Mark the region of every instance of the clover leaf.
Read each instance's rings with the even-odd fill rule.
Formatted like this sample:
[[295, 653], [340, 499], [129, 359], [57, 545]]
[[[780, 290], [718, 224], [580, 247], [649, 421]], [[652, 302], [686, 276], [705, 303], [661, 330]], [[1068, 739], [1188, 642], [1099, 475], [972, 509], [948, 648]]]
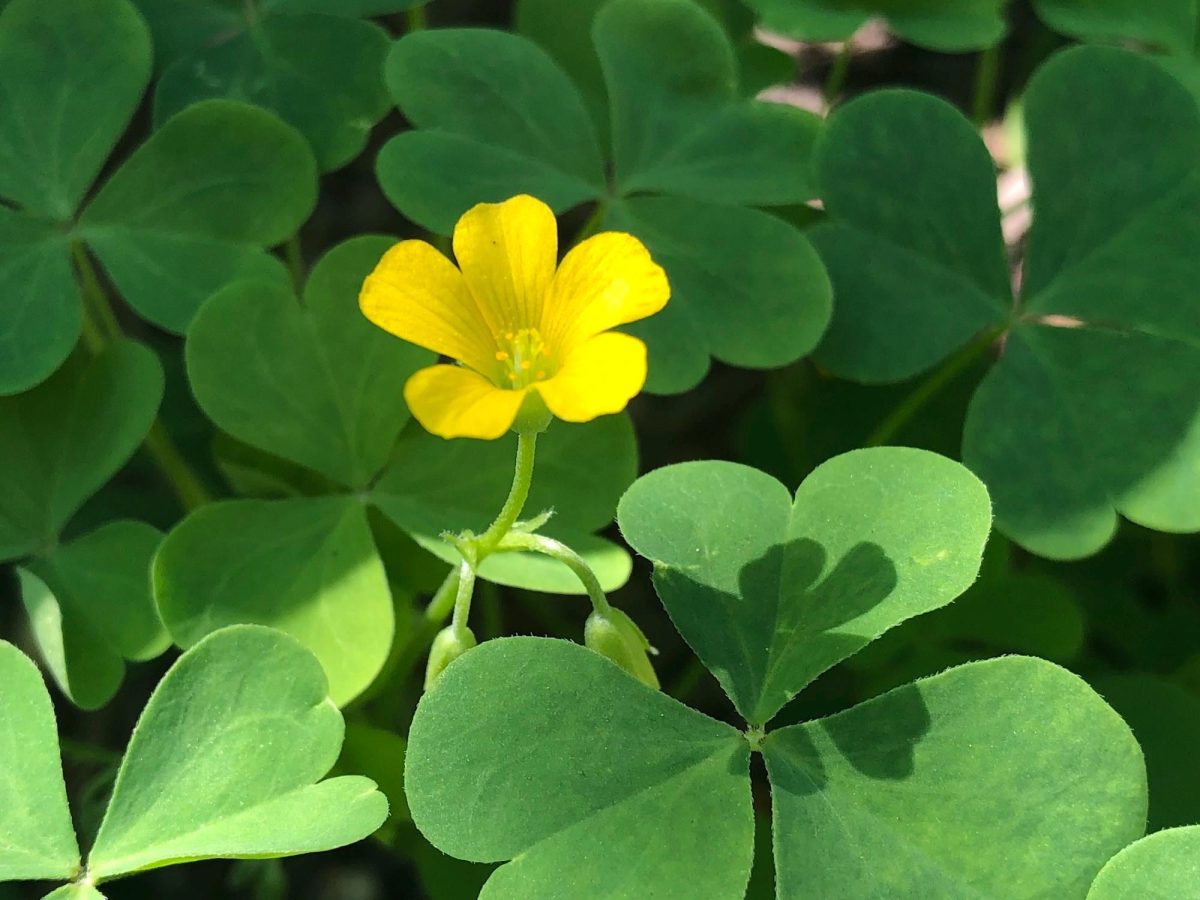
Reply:
[[135, 0], [148, 22], [156, 44], [156, 67], [162, 73], [154, 96], [154, 115], [157, 124], [197, 100], [216, 98], [238, 99], [267, 108], [297, 129], [308, 139], [321, 170], [340, 169], [364, 148], [370, 129], [386, 114], [389, 104], [380, 73], [390, 43], [387, 31], [357, 17], [384, 14], [411, 7], [424, 0], [395, 0], [373, 3], [323, 3], [270, 0], [234, 5], [213, 0], [183, 3], [172, 0]]
[[144, 23], [128, 0], [63, 0], [48, 6], [36, 0], [14, 0], [0, 11], [0, 79], [6, 86], [6, 115], [0, 125], [0, 197], [16, 208], [0, 205], [0, 288], [7, 298], [0, 316], [0, 393], [16, 393], [39, 383], [63, 362], [79, 335], [82, 321], [79, 292], [72, 272], [71, 253], [93, 252], [134, 311], [161, 327], [181, 332], [202, 300], [236, 274], [284, 279], [282, 265], [262, 250], [290, 236], [311, 209], [315, 195], [315, 166], [301, 136], [265, 111], [225, 100], [199, 104], [170, 119], [102, 183], [91, 200], [79, 208], [136, 108], [150, 76], [150, 39]]
[[385, 78], [395, 101], [417, 129], [396, 136], [381, 150], [376, 171], [385, 194], [406, 215], [437, 233], [447, 233], [462, 212], [477, 202], [501, 200], [518, 191], [538, 196], [559, 212], [589, 201], [597, 203], [597, 226], [635, 233], [667, 271], [673, 296], [664, 313], [629, 329], [648, 341], [650, 356], [649, 390], [668, 393], [685, 390], [702, 380], [712, 356], [735, 365], [771, 368], [796, 360], [814, 347], [829, 317], [830, 294], [827, 280], [808, 242], [791, 225], [754, 207], [797, 204], [814, 196], [807, 163], [819, 120], [795, 108], [741, 98], [734, 53], [722, 28], [707, 12], [685, 0], [611, 0], [591, 19], [576, 13], [566, 20], [578, 28], [590, 26], [595, 63], [603, 72], [609, 110], [601, 128], [593, 119], [596, 91], [575, 82], [546, 51], [522, 36], [487, 30], [422, 31], [401, 37], [389, 55]]
[[716, 722], [641, 684], [599, 655], [568, 641], [522, 637], [488, 641], [453, 663], [424, 696], [412, 723], [404, 779], [413, 819], [433, 845], [457, 858], [478, 862], [513, 860], [493, 873], [479, 897], [537, 899], [558, 894], [608, 896], [668, 896], [684, 883], [695, 900], [742, 896], [751, 868], [754, 824], [748, 778], [749, 747], [735, 728]]
[[[992, 162], [975, 132], [957, 112], [937, 99], [902, 91], [880, 92], [852, 102], [837, 112], [816, 154], [829, 218], [811, 232], [835, 283], [840, 309], [817, 356], [835, 374], [872, 383], [912, 377], [974, 341], [977, 350], [1001, 335], [1000, 357], [974, 394], [964, 428], [962, 459], [989, 485], [1000, 529], [1033, 552], [1059, 559], [1093, 554], [1113, 536], [1118, 513], [1147, 526], [1181, 532], [1200, 528], [1200, 481], [1195, 474], [1200, 437], [1195, 398], [1200, 395], [1200, 333], [1195, 326], [1193, 285], [1200, 276], [1200, 260], [1187, 249], [1200, 240], [1200, 185], [1195, 162], [1200, 151], [1200, 115], [1193, 100], [1153, 63], [1116, 49], [1089, 47], [1064, 51], [1045, 64], [1030, 82], [1024, 106], [1035, 211], [1020, 299], [1014, 304], [998, 221]], [[932, 139], [918, 151], [906, 136], [919, 131]]]
[[784, 485], [756, 470], [733, 463], [697, 462], [665, 467], [642, 477], [623, 497], [618, 511], [622, 533], [636, 551], [655, 562], [654, 584], [676, 627], [718, 679], [747, 722], [762, 725], [816, 676], [905, 619], [949, 603], [974, 582], [990, 525], [990, 506], [984, 486], [959, 464], [927, 451], [877, 447], [838, 456], [817, 468], [799, 488], [793, 501]]
[[1086, 900], [1119, 900], [1134, 897], [1150, 900], [1172, 900], [1194, 891], [1200, 880], [1200, 825], [1163, 830], [1140, 839], [1123, 850], [1105, 865], [1088, 892]]
[[387, 816], [387, 802], [369, 779], [351, 775], [322, 780], [337, 759], [343, 736], [342, 716], [328, 698], [320, 664], [293, 639], [258, 626], [237, 626], [217, 632], [183, 655], [157, 686], [138, 721], [121, 764], [109, 803], [85, 866], [81, 866], [59, 762], [53, 710], [35, 666], [14, 647], [0, 641], [0, 744], [17, 777], [0, 780], [0, 880], [76, 880], [50, 896], [86, 900], [104, 896], [94, 887], [110, 879], [161, 866], [208, 858], [264, 858], [327, 850], [360, 840], [376, 829]]
[[[1078, 678], [1050, 663], [1021, 656], [961, 666], [823, 720], [768, 732], [761, 742], [772, 784], [777, 896], [783, 900], [834, 893], [847, 898], [906, 895], [914, 884], [937, 884], [939, 895], [1012, 894], [1079, 895], [1112, 852], [1142, 832], [1145, 808], [1144, 773], [1136, 743], [1118, 717]], [[754, 844], [746, 736], [640, 684], [606, 660], [579, 646], [554, 639], [505, 638], [485, 643], [449, 666], [418, 707], [410, 734], [405, 779], [413, 820], [432, 843], [447, 854], [474, 861], [513, 860], [495, 871], [480, 896], [487, 899], [558, 897], [564, 886], [615, 896], [669, 895], [684, 880], [696, 900], [734, 900], [745, 894]], [[1020, 858], [1019, 872], [1004, 863]]]
[[669, 895], [684, 879], [697, 900], [734, 900], [745, 895], [755, 845], [748, 756], [763, 753], [770, 782], [777, 895], [781, 900], [813, 896], [905, 896], [919, 883], [938, 896], [1080, 896], [1112, 853], [1143, 833], [1146, 813], [1146, 773], [1139, 747], [1122, 719], [1080, 678], [1047, 661], [1014, 656], [966, 664], [909, 684], [825, 719], [771, 730], [768, 720], [814, 676], [910, 615], [945, 605], [972, 583], [990, 519], [986, 490], [963, 466], [925, 451], [880, 447], [839, 456], [814, 472], [791, 499], [783, 485], [732, 462], [687, 463], [652, 472], [629, 489], [618, 510], [622, 531], [655, 565], [655, 586], [673, 620], [752, 726], [742, 732], [701, 715], [638, 682], [600, 655], [560, 639], [504, 638], [485, 643], [451, 663], [420, 702], [409, 737], [404, 780], [414, 823], [437, 848], [464, 860], [501, 863], [480, 894], [487, 899], [557, 897], [565, 885], [613, 896]]
[[1173, 0], [1152, 4], [1141, 3], [1136, 0], [1104, 0], [1083, 4], [1070, 0], [1033, 0], [1032, 4], [1037, 15], [1046, 25], [1058, 32], [1086, 41], [1123, 39], [1175, 53], [1190, 55], [1194, 49], [1194, 38], [1197, 22], [1197, 8], [1190, 0]]
[[983, 49], [997, 44], [1006, 34], [1006, 26], [1003, 14], [1008, 0], [961, 0], [955, 3], [942, 3], [925, 0], [744, 0], [760, 14], [762, 28], [805, 41], [846, 41], [871, 18], [883, 18], [890, 31], [903, 40], [938, 52], [959, 52]]
[[64, 543], [61, 535], [76, 511], [129, 460], [149, 431], [163, 393], [163, 372], [153, 352], [127, 340], [112, 345], [91, 361], [75, 357], [36, 389], [14, 397], [0, 397], [0, 464], [10, 476], [0, 490], [0, 560], [17, 560], [21, 594], [39, 650], [60, 689], [77, 705], [95, 709], [110, 700], [123, 678], [125, 660], [145, 660], [167, 649], [149, 587], [149, 564], [160, 537], [156, 529], [138, 522], [115, 522]]
[[[154, 593], [171, 638], [188, 647], [221, 626], [247, 622], [277, 627], [301, 641], [324, 664], [334, 700], [342, 705], [361, 693], [381, 671], [394, 636], [394, 602], [368, 517], [372, 505], [429, 551], [453, 563], [458, 552], [441, 538], [442, 532], [484, 528], [500, 506], [512, 466], [511, 440], [445, 442], [415, 428], [400, 434], [409, 419], [402, 388], [411, 373], [433, 361], [433, 355], [389, 336], [364, 319], [356, 302], [361, 282], [394, 239], [365, 235], [337, 245], [316, 263], [299, 298], [270, 282], [246, 281], [229, 285], [206, 302], [189, 330], [186, 351], [188, 376], [199, 405], [215, 424], [259, 456], [242, 455], [251, 480], [278, 498], [279, 480], [254, 474], [254, 466], [279, 464], [289, 488], [282, 499], [243, 499], [207, 504], [184, 519], [166, 538], [154, 561]], [[565, 509], [543, 531], [571, 543], [590, 561], [607, 589], [617, 588], [629, 577], [631, 562], [624, 550], [592, 533], [611, 522], [618, 498], [636, 474], [636, 451], [629, 419], [618, 415], [580, 426], [555, 426], [543, 441], [529, 509], [533, 514], [561, 502]], [[578, 579], [559, 562], [527, 553], [507, 553], [491, 556], [480, 569], [483, 578], [538, 590], [582, 594]]]
[[80, 856], [67, 799], [58, 748], [54, 710], [36, 666], [15, 647], [0, 640], [0, 747], [3, 751], [6, 777], [0, 780], [0, 881], [72, 879], [80, 866]]

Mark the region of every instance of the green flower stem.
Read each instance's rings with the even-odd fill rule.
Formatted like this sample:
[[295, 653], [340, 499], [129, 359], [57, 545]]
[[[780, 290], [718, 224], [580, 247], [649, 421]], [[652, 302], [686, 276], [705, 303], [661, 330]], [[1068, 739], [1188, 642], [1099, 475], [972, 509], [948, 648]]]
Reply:
[[884, 445], [894, 437], [905, 424], [942, 390], [986, 353], [1003, 331], [1000, 327], [993, 327], [982, 332], [956, 354], [947, 359], [935, 372], [908, 395], [879, 425], [869, 436], [864, 446], [871, 447]]
[[571, 548], [559, 541], [543, 535], [522, 533], [518, 532], [508, 535], [499, 547], [503, 550], [525, 550], [541, 553], [565, 564], [577, 577], [583, 585], [596, 612], [602, 615], [608, 615], [612, 609], [594, 572], [582, 557]]
[[434, 634], [449, 615], [453, 611], [458, 590], [458, 585], [460, 574], [460, 567], [454, 567], [448, 574], [437, 590], [424, 613], [424, 620], [431, 626], [430, 637]]
[[849, 71], [853, 50], [853, 42], [847, 39], [843, 44], [832, 65], [823, 88], [823, 96], [827, 108], [832, 108], [843, 88]]
[[455, 596], [451, 626], [454, 631], [460, 635], [464, 635], [467, 630], [467, 625], [475, 581], [475, 571], [465, 559], [458, 568], [457, 589]]
[[407, 31], [412, 32], [422, 30], [428, 27], [427, 17], [427, 13], [424, 2], [420, 5], [414, 6], [407, 11]]
[[[160, 418], [156, 417], [144, 441], [144, 447], [157, 467], [167, 480], [184, 510], [188, 512], [212, 500], [207, 487], [183, 456], [165, 428]], [[74, 243], [72, 251], [84, 298], [85, 321], [83, 330], [84, 340], [91, 352], [98, 353], [108, 344], [124, 338], [124, 333], [85, 249], [80, 243]]]
[[477, 565], [498, 546], [501, 541], [509, 532], [523, 510], [531, 486], [535, 459], [537, 434], [533, 432], [523, 432], [518, 434], [518, 442], [513, 483], [508, 496], [495, 520], [484, 533], [472, 540], [478, 557], [473, 562]]
[[985, 49], [979, 54], [976, 67], [972, 105], [972, 119], [977, 128], [985, 126], [993, 114], [999, 81], [1000, 59], [1000, 45], [994, 45]]
[[294, 289], [298, 296], [302, 290], [305, 278], [305, 266], [299, 234], [297, 232], [284, 245], [284, 253], [286, 262], [291, 278]]

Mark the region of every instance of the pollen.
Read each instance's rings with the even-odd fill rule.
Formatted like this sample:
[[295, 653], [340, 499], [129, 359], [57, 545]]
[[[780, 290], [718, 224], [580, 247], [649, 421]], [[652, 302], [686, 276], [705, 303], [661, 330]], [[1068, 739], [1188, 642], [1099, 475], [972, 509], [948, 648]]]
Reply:
[[520, 389], [547, 378], [555, 368], [544, 340], [537, 329], [527, 328], [516, 331], [505, 331], [500, 341], [501, 347], [495, 353], [495, 358], [500, 365], [500, 385]]

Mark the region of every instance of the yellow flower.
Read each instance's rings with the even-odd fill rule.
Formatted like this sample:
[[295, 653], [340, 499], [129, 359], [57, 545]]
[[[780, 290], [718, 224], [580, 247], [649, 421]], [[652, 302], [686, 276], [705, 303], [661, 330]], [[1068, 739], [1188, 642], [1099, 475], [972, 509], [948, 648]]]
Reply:
[[497, 204], [477, 204], [459, 219], [452, 238], [459, 269], [427, 242], [402, 241], [389, 250], [363, 284], [359, 305], [368, 319], [390, 333], [463, 364], [439, 364], [415, 372], [403, 391], [412, 413], [427, 430], [443, 437], [498, 438], [511, 428], [527, 398], [562, 419], [578, 423], [619, 411], [642, 389], [646, 374], [646, 347], [638, 338], [608, 330], [649, 316], [661, 310], [670, 296], [666, 275], [634, 236], [616, 232], [600, 233], [581, 242], [557, 263], [557, 225], [551, 208], [531, 196], [519, 195]]

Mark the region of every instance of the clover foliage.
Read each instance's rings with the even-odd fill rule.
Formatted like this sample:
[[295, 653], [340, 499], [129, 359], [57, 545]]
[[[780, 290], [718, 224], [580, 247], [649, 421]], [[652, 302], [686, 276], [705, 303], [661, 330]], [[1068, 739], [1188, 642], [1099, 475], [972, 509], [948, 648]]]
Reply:
[[431, 900], [959, 900], [1184, 900], [1200, 891], [1200, 58], [1198, 0], [431, 0], [0, 0], [0, 899], [410, 897]]

